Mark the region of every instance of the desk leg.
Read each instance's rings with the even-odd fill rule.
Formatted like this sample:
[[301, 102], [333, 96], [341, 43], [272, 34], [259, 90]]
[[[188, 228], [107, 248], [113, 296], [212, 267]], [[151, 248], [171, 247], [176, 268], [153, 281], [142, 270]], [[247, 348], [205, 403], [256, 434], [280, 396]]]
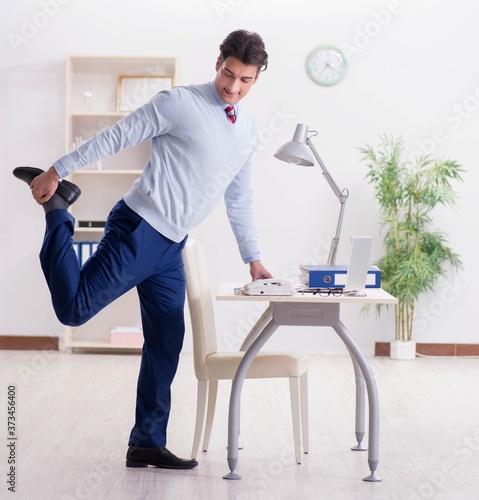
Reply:
[[250, 332], [244, 340], [240, 348], [240, 351], [246, 351], [251, 345], [267, 324], [272, 318], [272, 308], [271, 304], [270, 304], [252, 328]]
[[365, 395], [364, 378], [360, 368], [353, 354], [350, 352], [355, 375], [356, 389], [356, 403], [355, 426], [355, 432], [357, 443], [351, 450], [356, 451], [365, 451], [368, 449], [361, 444], [365, 433]]
[[342, 322], [340, 320], [333, 328], [343, 341], [353, 358], [359, 366], [365, 381], [368, 395], [369, 409], [369, 423], [368, 462], [371, 474], [363, 479], [366, 481], [377, 482], [382, 480], [375, 474], [378, 465], [379, 451], [379, 401], [376, 384], [373, 373], [365, 357]]
[[222, 477], [225, 479], [241, 479], [241, 476], [234, 472], [238, 461], [238, 439], [240, 427], [240, 406], [242, 385], [248, 370], [255, 357], [261, 348], [279, 326], [271, 320], [257, 337], [245, 353], [233, 380], [230, 398], [228, 424], [228, 454], [227, 459], [230, 472]]

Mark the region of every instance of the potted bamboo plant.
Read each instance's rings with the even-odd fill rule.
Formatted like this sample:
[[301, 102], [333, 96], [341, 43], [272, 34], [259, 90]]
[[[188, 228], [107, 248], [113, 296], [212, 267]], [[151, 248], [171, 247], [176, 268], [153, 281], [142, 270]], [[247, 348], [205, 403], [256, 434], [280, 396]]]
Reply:
[[414, 315], [416, 303], [420, 295], [432, 290], [439, 277], [446, 276], [448, 266], [454, 266], [457, 270], [461, 265], [460, 257], [448, 246], [446, 234], [434, 227], [431, 213], [437, 205], [455, 206], [455, 195], [451, 182], [461, 180], [460, 174], [463, 170], [457, 162], [449, 159], [435, 159], [425, 156], [412, 160], [404, 157], [404, 140], [381, 135], [379, 147], [375, 148], [368, 146], [359, 149], [368, 169], [366, 179], [374, 186], [375, 196], [379, 204], [379, 211], [381, 226], [384, 233], [384, 254], [376, 264], [381, 271], [382, 281], [382, 288], [397, 298], [399, 303], [395, 306], [395, 341], [391, 343], [391, 358], [414, 358], [416, 351], [414, 337]]

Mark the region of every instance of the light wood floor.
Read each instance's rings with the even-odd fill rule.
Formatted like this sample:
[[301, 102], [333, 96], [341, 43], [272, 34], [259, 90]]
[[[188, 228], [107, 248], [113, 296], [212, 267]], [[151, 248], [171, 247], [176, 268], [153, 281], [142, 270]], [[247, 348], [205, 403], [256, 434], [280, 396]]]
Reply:
[[[216, 418], [209, 451], [200, 455], [198, 468], [190, 471], [168, 471], [157, 469], [127, 469], [124, 462], [127, 440], [133, 418], [136, 379], [139, 363], [139, 355], [76, 354], [23, 351], [0, 351], [0, 472], [0, 498], [64, 500], [79, 499], [145, 499], [264, 500], [295, 499], [358, 500], [479, 499], [479, 359], [425, 358], [401, 362], [376, 357], [370, 360], [377, 379], [381, 410], [379, 483], [368, 483], [361, 480], [368, 474], [367, 453], [349, 451], [354, 442], [354, 384], [352, 367], [348, 357], [313, 356], [310, 371], [310, 414], [311, 446], [301, 465], [294, 464], [288, 386], [285, 380], [246, 381], [243, 389], [241, 449], [237, 472], [243, 476], [240, 481], [225, 481], [221, 476], [228, 471], [226, 459], [228, 382], [221, 384]], [[190, 354], [184, 354], [174, 383], [168, 447], [179, 456], [189, 457], [192, 442], [195, 412], [196, 384]], [[7, 491], [6, 418], [7, 386], [13, 382], [17, 387], [18, 462], [16, 495]]]

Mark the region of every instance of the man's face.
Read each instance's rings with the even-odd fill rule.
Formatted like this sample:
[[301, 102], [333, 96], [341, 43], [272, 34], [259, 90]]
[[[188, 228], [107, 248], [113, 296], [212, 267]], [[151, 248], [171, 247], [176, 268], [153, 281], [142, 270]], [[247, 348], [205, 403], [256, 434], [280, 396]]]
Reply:
[[233, 105], [246, 96], [252, 86], [257, 80], [259, 76], [258, 68], [254, 65], [246, 65], [234, 57], [230, 56], [221, 63], [219, 57], [216, 63], [216, 70], [215, 87], [221, 99], [225, 102]]

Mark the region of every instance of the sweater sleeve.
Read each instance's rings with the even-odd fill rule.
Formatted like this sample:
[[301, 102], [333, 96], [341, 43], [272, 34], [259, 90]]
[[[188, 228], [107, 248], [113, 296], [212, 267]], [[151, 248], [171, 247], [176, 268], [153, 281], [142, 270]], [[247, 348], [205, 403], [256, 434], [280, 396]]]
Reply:
[[142, 142], [158, 135], [168, 133], [177, 126], [178, 112], [177, 99], [180, 93], [174, 90], [160, 92], [147, 103], [138, 109], [109, 127], [102, 130], [72, 152], [60, 158], [53, 165], [59, 176], [63, 178], [82, 167], [130, 147], [134, 147]]
[[228, 218], [237, 242], [242, 259], [246, 263], [259, 260], [261, 256], [259, 248], [253, 204], [253, 192], [251, 182], [252, 167], [255, 150], [253, 150], [245, 164], [235, 177], [227, 188], [224, 197]]

